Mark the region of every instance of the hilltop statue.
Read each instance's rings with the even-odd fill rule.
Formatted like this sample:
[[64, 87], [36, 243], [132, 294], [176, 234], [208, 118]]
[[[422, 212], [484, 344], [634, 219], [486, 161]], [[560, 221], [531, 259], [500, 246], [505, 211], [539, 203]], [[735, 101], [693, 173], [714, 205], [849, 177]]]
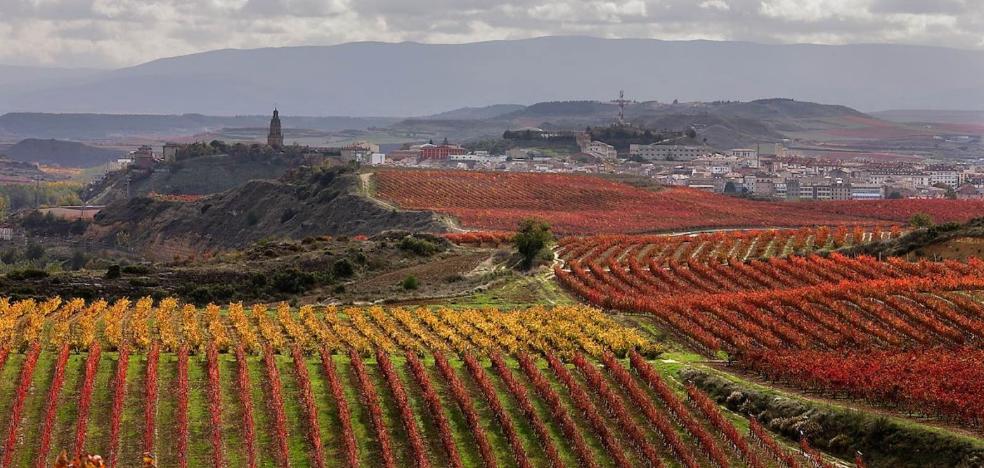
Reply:
[[279, 148], [283, 146], [284, 140], [281, 123], [279, 116], [279, 111], [275, 108], [270, 124], [267, 142], [270, 147]]

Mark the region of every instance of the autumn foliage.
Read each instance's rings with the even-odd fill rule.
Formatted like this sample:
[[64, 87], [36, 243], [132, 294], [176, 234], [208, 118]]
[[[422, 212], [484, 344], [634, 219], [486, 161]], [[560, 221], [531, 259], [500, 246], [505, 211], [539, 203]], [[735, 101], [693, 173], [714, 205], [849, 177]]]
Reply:
[[568, 234], [631, 233], [720, 227], [801, 226], [901, 222], [918, 212], [938, 213], [936, 222], [961, 221], [984, 214], [984, 202], [964, 200], [904, 200], [823, 202], [770, 202], [752, 201], [681, 187], [649, 190], [591, 175], [440, 170], [400, 170], [392, 169], [375, 172], [379, 196], [404, 208], [433, 210], [455, 216], [464, 226], [478, 230], [513, 230], [520, 220], [535, 217], [549, 222], [557, 232]]

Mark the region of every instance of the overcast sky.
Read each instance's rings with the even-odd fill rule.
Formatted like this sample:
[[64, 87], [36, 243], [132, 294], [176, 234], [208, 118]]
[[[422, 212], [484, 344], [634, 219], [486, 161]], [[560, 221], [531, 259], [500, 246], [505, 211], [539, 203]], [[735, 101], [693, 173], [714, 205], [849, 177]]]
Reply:
[[498, 2], [491, 0], [0, 0], [0, 64], [112, 67], [132, 65], [158, 58], [222, 48], [252, 48], [273, 46], [324, 45], [363, 40], [451, 43], [557, 35], [675, 39], [742, 40], [771, 43], [894, 43], [945, 46], [969, 49], [984, 49], [984, 0], [510, 0]]

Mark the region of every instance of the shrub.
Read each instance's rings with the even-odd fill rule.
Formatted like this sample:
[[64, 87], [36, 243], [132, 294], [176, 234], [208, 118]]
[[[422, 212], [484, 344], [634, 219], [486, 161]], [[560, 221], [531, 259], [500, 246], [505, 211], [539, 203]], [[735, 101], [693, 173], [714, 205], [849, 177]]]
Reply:
[[131, 274], [136, 274], [141, 275], [150, 273], [151, 269], [148, 265], [128, 265], [121, 268], [122, 273]]
[[105, 279], [115, 279], [120, 278], [121, 274], [121, 269], [120, 265], [111, 265], [107, 270], [105, 275]]
[[418, 238], [411, 236], [407, 236], [402, 238], [398, 245], [398, 248], [404, 251], [410, 252], [420, 256], [430, 256], [440, 251], [440, 247], [436, 244], [427, 240]]
[[25, 248], [24, 256], [27, 260], [32, 261], [38, 260], [45, 256], [45, 250], [43, 246], [37, 243], [32, 242]]
[[917, 213], [913, 214], [909, 220], [909, 224], [913, 227], [918, 228], [931, 227], [934, 223], [932, 219], [928, 214], [924, 213]]
[[403, 280], [401, 284], [402, 288], [406, 290], [415, 290], [419, 287], [419, 283], [416, 277], [412, 275], [410, 275]]
[[72, 270], [78, 270], [84, 268], [88, 261], [88, 257], [81, 251], [78, 250], [74, 251], [72, 256], [68, 263], [69, 268]]
[[274, 291], [289, 294], [294, 294], [303, 292], [310, 288], [316, 282], [313, 274], [297, 270], [293, 268], [275, 272], [272, 277], [272, 281], [271, 285]]
[[43, 270], [29, 268], [29, 269], [11, 271], [6, 275], [8, 279], [15, 280], [24, 280], [41, 279], [49, 277], [49, 273]]
[[338, 260], [333, 264], [332, 271], [335, 277], [344, 278], [348, 278], [354, 274], [354, 267], [351, 262], [347, 259], [342, 258]]

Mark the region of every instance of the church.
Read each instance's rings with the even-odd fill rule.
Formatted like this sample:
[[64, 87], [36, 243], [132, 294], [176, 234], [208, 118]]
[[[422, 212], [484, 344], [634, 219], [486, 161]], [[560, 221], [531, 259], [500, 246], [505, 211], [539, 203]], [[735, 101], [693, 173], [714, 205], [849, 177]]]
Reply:
[[275, 108], [270, 124], [267, 142], [268, 145], [275, 148], [283, 147], [284, 139], [281, 122], [279, 116], [279, 111]]

